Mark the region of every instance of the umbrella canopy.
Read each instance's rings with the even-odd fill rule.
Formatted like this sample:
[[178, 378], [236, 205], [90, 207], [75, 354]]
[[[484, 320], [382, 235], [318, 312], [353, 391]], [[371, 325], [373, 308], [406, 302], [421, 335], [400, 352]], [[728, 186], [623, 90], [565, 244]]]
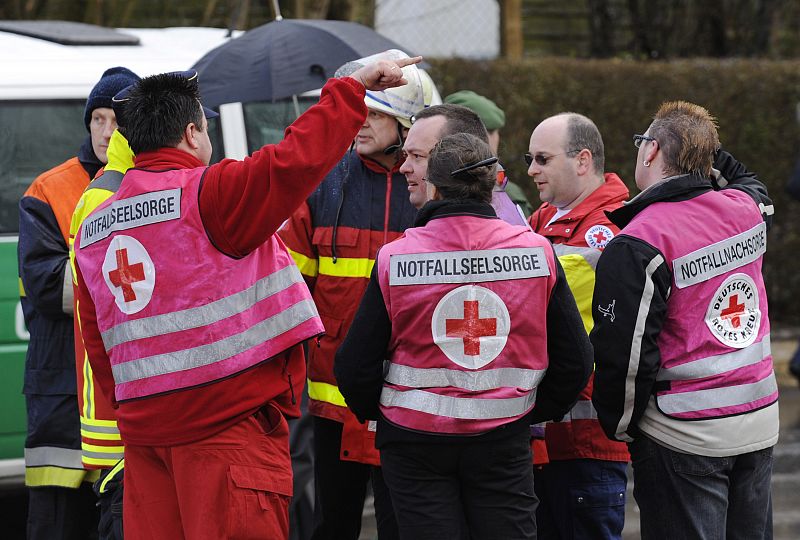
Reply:
[[329, 20], [290, 20], [282, 19], [255, 28], [209, 52], [192, 67], [198, 71], [200, 88], [203, 101], [206, 106], [215, 107], [225, 103], [259, 101], [274, 101], [322, 87], [328, 78], [333, 77], [337, 68], [349, 61], [390, 49], [400, 48], [397, 44], [365, 26], [352, 22]]

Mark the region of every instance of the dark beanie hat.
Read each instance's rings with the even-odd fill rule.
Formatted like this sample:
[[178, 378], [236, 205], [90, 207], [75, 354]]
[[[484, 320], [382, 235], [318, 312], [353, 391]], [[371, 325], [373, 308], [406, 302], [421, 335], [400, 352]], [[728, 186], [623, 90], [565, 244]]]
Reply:
[[464, 106], [470, 109], [478, 115], [483, 122], [488, 132], [504, 127], [505, 123], [505, 113], [493, 101], [470, 90], [462, 90], [449, 95], [444, 100], [445, 103], [449, 103]]
[[141, 78], [128, 69], [123, 67], [114, 67], [107, 70], [102, 74], [101, 78], [91, 91], [87, 100], [84, 115], [84, 122], [88, 131], [93, 109], [100, 108], [112, 108], [112, 98], [119, 92], [125, 88], [139, 81]]

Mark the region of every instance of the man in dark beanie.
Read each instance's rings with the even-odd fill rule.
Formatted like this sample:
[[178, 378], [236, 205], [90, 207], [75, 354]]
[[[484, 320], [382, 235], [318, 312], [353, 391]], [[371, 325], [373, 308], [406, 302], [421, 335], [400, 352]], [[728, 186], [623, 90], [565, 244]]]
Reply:
[[18, 255], [22, 306], [30, 338], [26, 361], [24, 388], [28, 417], [27, 437], [25, 447], [26, 483], [29, 489], [27, 539], [81, 539], [97, 537], [98, 512], [91, 484], [99, 472], [84, 469], [81, 460], [81, 426], [78, 413], [73, 325], [73, 299], [72, 274], [68, 260], [69, 230], [70, 222], [76, 203], [89, 182], [106, 162], [109, 140], [116, 127], [116, 118], [111, 103], [116, 93], [140, 79], [127, 68], [115, 67], [106, 71], [90, 93], [85, 110], [84, 122], [89, 133], [76, 156], [37, 177], [21, 198]]

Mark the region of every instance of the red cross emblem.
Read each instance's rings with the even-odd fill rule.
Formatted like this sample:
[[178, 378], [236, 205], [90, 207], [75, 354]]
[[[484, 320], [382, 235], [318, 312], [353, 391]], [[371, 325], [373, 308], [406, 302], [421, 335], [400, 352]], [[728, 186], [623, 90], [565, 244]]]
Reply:
[[136, 296], [132, 286], [133, 283], [145, 280], [144, 267], [142, 263], [129, 264], [127, 250], [126, 248], [116, 250], [116, 254], [117, 269], [110, 271], [109, 276], [110, 281], [117, 287], [122, 287], [124, 301], [129, 302], [136, 300]]
[[733, 328], [737, 328], [741, 325], [740, 315], [744, 314], [745, 310], [745, 304], [741, 303], [738, 303], [738, 294], [735, 294], [730, 297], [728, 307], [721, 311], [720, 316], [725, 319], [729, 319]]
[[463, 339], [464, 343], [464, 355], [475, 356], [480, 355], [480, 337], [489, 336], [495, 336], [497, 332], [497, 318], [480, 319], [479, 314], [479, 305], [478, 301], [472, 300], [464, 300], [464, 319], [446, 319], [446, 333], [447, 337], [458, 337]]
[[594, 237], [598, 244], [602, 243], [608, 239], [602, 230], [600, 230], [592, 235]]

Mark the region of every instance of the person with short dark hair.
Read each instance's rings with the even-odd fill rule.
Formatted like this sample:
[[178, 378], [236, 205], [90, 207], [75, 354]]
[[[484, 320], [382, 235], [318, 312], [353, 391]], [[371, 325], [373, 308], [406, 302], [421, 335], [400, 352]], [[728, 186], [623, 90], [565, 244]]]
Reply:
[[[417, 114], [404, 145], [405, 158], [399, 171], [406, 175], [410, 203], [419, 210], [427, 201], [425, 176], [428, 155], [434, 145], [444, 136], [456, 133], [468, 133], [489, 144], [489, 137], [486, 127], [478, 114], [469, 108], [459, 105], [447, 103], [425, 109]], [[500, 186], [496, 184], [492, 193], [492, 205], [498, 217], [513, 225], [524, 225], [524, 221], [517, 208]], [[498, 164], [498, 179], [504, 181], [505, 177]]]
[[[381, 249], [356, 317], [336, 357], [335, 375], [347, 403], [360, 420], [377, 420], [376, 441], [402, 539], [480, 538], [536, 538], [535, 512], [529, 423], [559, 418], [571, 407], [591, 372], [591, 349], [566, 280], [549, 242], [526, 227], [511, 225], [498, 218], [489, 202], [495, 182], [497, 161], [485, 140], [467, 132], [442, 136], [426, 156], [427, 202], [418, 212], [414, 228]], [[425, 114], [417, 122], [444, 121], [444, 116]]]
[[228, 159], [208, 167], [212, 149], [194, 72], [156, 75], [141, 80], [130, 93], [125, 110], [126, 134], [136, 155], [118, 190], [85, 219], [75, 241], [79, 307], [86, 351], [102, 391], [117, 405], [117, 421], [125, 446], [124, 530], [126, 538], [286, 538], [288, 534], [288, 504], [293, 490], [286, 416], [296, 416], [306, 370], [301, 342], [324, 331], [303, 279], [275, 232], [343, 154], [365, 119], [364, 87], [378, 90], [403, 84], [402, 66], [421, 61], [419, 57], [396, 62], [380, 61], [324, 85], [320, 101], [288, 128], [283, 142], [262, 147], [242, 162]]
[[763, 183], [720, 147], [715, 120], [705, 108], [685, 101], [664, 102], [643, 134], [633, 135], [637, 152], [635, 178], [641, 193], [608, 216], [622, 230], [607, 245], [598, 263], [592, 310], [594, 325], [590, 338], [594, 346], [596, 367], [593, 403], [607, 437], [628, 443], [634, 474], [634, 495], [640, 510], [641, 535], [644, 540], [682, 538], [772, 539], [771, 486], [773, 448], [778, 438], [778, 393], [770, 347], [770, 324], [762, 268], [773, 207]]
[[81, 457], [81, 440], [82, 426], [79, 418], [74, 349], [72, 272], [69, 263], [70, 219], [83, 190], [107, 161], [109, 140], [116, 126], [115, 114], [111, 106], [114, 94], [139, 78], [125, 67], [114, 67], [105, 71], [89, 93], [83, 116], [88, 134], [76, 156], [37, 177], [26, 191], [19, 203], [19, 237], [18, 250], [21, 304], [30, 338], [26, 359], [24, 387], [28, 422], [25, 446], [25, 482], [29, 489], [29, 504], [27, 534], [28, 539], [83, 539], [97, 533], [96, 499], [90, 485], [98, 473], [85, 469]]

